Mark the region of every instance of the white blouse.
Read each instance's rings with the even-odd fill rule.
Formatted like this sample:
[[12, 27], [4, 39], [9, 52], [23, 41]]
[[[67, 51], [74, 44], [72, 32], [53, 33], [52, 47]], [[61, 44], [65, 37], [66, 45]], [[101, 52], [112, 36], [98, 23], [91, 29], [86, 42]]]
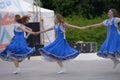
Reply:
[[112, 24], [112, 21], [114, 19], [115, 20], [114, 23], [117, 28], [118, 26], [119, 21], [120, 23], [120, 18], [116, 17], [115, 18], [110, 19], [112, 20], [109, 19], [107, 19], [102, 22], [104, 26], [107, 26], [107, 20], [108, 22], [108, 23]]
[[25, 25], [19, 23], [15, 23], [14, 27], [15, 31], [20, 32], [21, 32], [23, 31], [18, 28], [21, 27], [25, 28]]

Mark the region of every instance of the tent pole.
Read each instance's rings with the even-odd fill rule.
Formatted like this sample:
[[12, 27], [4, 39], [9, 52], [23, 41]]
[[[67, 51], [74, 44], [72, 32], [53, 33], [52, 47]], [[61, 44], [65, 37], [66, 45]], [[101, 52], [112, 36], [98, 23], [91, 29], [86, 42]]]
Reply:
[[[40, 6], [41, 1], [39, 0], [38, 1], [39, 13], [39, 18], [40, 26], [40, 30], [43, 29], [44, 31], [43, 23], [43, 19], [41, 17], [41, 4]], [[41, 33], [42, 38], [41, 36], [42, 40], [41, 42], [44, 44], [44, 33]], [[40, 38], [40, 40], [41, 40], [41, 39]]]
[[34, 0], [35, 7], [36, 13], [35, 18], [35, 22], [38, 22], [38, 6], [37, 8], [38, 4], [37, 0]]
[[35, 5], [35, 0], [33, 0], [33, 12], [34, 16], [33, 20], [35, 23], [35, 10], [34, 3]]
[[[41, 2], [42, 1], [38, 0], [39, 6], [40, 19], [41, 28], [44, 30], [44, 25], [43, 27], [44, 23], [43, 25], [44, 21], [41, 16]], [[45, 36], [46, 34], [47, 38], [49, 41], [51, 43], [50, 39], [47, 33], [45, 31]], [[44, 32], [43, 34], [43, 44], [44, 43], [45, 43], [44, 39], [45, 40], [44, 36]]]

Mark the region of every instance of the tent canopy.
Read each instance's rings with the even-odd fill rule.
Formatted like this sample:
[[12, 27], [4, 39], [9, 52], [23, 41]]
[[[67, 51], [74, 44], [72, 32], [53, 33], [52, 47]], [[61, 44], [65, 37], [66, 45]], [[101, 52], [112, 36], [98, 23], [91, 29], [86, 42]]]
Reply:
[[[48, 13], [53, 16], [54, 16], [54, 11], [52, 10], [47, 9], [34, 6], [32, 5], [34, 4], [31, 4], [23, 0], [4, 0], [0, 1], [0, 12], [3, 13], [20, 13], [24, 15], [25, 13], [30, 14], [32, 14], [32, 16], [35, 15], [39, 15], [36, 17], [41, 16], [46, 13], [48, 14]], [[34, 14], [37, 13], [39, 14]]]
[[[54, 11], [52, 10], [47, 9], [34, 6], [28, 2], [27, 2], [23, 0], [0, 0], [0, 44], [2, 43], [6, 43], [10, 42], [11, 38], [14, 36], [13, 31], [14, 27], [13, 29], [14, 25], [13, 27], [14, 23], [14, 15], [18, 14], [23, 15], [30, 15], [31, 17], [30, 23], [31, 22], [40, 22], [41, 19], [43, 19], [43, 21], [42, 25], [44, 29], [54, 26]], [[51, 41], [53, 41], [55, 37], [54, 32], [55, 31], [49, 31], [51, 32], [46, 32], [48, 33], [44, 34], [41, 35], [42, 39], [41, 37], [42, 40], [40, 40], [42, 44], [47, 44], [51, 43], [49, 41], [49, 40]], [[48, 36], [50, 36], [48, 41], [48, 37], [47, 37]], [[48, 35], [46, 36], [46, 35], [47, 34]]]

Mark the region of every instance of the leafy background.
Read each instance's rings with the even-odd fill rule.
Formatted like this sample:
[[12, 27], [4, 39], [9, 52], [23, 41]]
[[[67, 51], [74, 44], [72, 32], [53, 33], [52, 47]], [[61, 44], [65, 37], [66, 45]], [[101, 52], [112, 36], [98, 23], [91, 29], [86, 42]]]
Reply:
[[[39, 0], [41, 1], [41, 5], [42, 7], [50, 9], [55, 11], [55, 13], [59, 13], [63, 15], [66, 22], [70, 23], [71, 24], [76, 25], [81, 27], [82, 26], [89, 25], [102, 22], [107, 18], [107, 13], [109, 9], [113, 8], [117, 9], [118, 12], [120, 12], [120, 3], [119, 5], [120, 1], [120, 0]], [[103, 25], [103, 27], [97, 28], [92, 28], [85, 30], [79, 30], [71, 28], [69, 28], [66, 32], [67, 41], [71, 44], [78, 41], [91, 42], [97, 42], [97, 44], [98, 50], [105, 39], [106, 37], [106, 29]]]

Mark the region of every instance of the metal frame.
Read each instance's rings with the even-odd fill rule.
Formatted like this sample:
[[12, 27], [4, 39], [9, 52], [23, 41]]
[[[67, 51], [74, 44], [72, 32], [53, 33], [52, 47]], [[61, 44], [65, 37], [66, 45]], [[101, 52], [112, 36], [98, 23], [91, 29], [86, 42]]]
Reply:
[[[33, 8], [34, 14], [36, 10], [35, 19], [34, 17], [34, 22], [40, 22], [40, 29], [43, 29], [44, 31], [43, 22], [44, 22], [41, 17], [41, 1], [39, 0], [34, 0], [33, 3], [34, 6], [35, 4], [35, 8], [33, 5]], [[51, 43], [51, 42], [47, 33], [45, 31], [45, 34], [47, 37], [50, 43]], [[43, 36], [42, 39], [43, 37], [43, 45], [45, 43], [44, 40], [44, 32], [41, 36]], [[38, 6], [39, 6], [39, 7], [38, 8]]]

